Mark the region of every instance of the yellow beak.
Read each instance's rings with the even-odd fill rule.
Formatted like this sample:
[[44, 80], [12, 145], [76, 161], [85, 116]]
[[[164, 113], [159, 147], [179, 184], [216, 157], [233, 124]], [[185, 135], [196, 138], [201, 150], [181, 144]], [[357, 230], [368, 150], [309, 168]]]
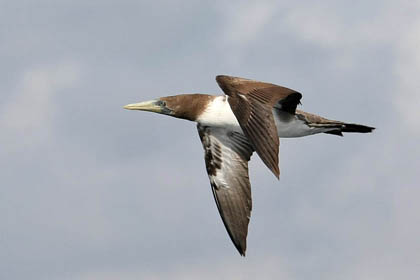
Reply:
[[133, 110], [138, 110], [154, 112], [158, 113], [162, 113], [163, 108], [160, 103], [159, 105], [159, 100], [153, 100], [144, 102], [129, 104], [124, 106], [124, 109]]

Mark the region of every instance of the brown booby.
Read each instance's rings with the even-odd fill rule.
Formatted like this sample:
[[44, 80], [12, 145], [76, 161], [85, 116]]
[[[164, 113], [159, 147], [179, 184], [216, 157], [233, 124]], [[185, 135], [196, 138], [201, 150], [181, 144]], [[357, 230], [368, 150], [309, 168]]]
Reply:
[[342, 132], [351, 132], [366, 133], [371, 132], [374, 128], [368, 126], [331, 120], [295, 109], [303, 95], [291, 89], [273, 84], [236, 77], [221, 75], [216, 77], [217, 82], [226, 95], [222, 96], [217, 96], [202, 94], [186, 94], [164, 97], [145, 102], [126, 105], [124, 109], [150, 111], [196, 122], [198, 131], [205, 153], [205, 163], [212, 190], [217, 207], [226, 229], [233, 243], [241, 255], [245, 256], [247, 234], [252, 205], [248, 166], [251, 155], [255, 151], [266, 165], [278, 179], [280, 173], [278, 165], [279, 137], [300, 137], [320, 133], [324, 133], [343, 136]]

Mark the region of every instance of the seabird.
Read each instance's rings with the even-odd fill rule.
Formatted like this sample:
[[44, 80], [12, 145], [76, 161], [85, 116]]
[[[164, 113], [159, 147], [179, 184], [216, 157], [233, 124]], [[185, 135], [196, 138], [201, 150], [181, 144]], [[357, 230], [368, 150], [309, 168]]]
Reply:
[[215, 79], [226, 95], [222, 96], [216, 96], [204, 94], [186, 94], [164, 97], [145, 102], [126, 105], [124, 109], [148, 111], [196, 122], [198, 131], [204, 150], [206, 167], [213, 195], [219, 212], [226, 229], [233, 243], [241, 255], [245, 256], [248, 227], [252, 205], [250, 184], [248, 170], [248, 163], [254, 150], [278, 179], [280, 174], [278, 163], [279, 143], [279, 138], [299, 137], [321, 133], [343, 136], [343, 132], [351, 132], [366, 133], [371, 132], [375, 128], [363, 125], [331, 120], [295, 109], [302, 98], [301, 93], [288, 88], [269, 83], [251, 80], [243, 78], [220, 75]]

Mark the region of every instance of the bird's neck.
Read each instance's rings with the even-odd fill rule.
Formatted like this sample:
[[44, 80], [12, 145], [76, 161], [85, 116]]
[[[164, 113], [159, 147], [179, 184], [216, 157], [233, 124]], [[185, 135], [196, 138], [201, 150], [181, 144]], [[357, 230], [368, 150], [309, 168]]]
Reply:
[[216, 96], [209, 95], [205, 94], [183, 94], [181, 95], [171, 96], [160, 98], [162, 100], [166, 102], [167, 106], [171, 111], [170, 115], [174, 117], [188, 120], [192, 121], [196, 121], [206, 108], [207, 106]]

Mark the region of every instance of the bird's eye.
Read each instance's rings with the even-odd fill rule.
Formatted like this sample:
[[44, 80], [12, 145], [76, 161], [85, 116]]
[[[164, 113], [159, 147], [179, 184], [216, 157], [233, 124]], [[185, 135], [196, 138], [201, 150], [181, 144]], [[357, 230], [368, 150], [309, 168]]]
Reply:
[[158, 100], [155, 104], [159, 106], [165, 107], [166, 106], [166, 102], [161, 100]]

